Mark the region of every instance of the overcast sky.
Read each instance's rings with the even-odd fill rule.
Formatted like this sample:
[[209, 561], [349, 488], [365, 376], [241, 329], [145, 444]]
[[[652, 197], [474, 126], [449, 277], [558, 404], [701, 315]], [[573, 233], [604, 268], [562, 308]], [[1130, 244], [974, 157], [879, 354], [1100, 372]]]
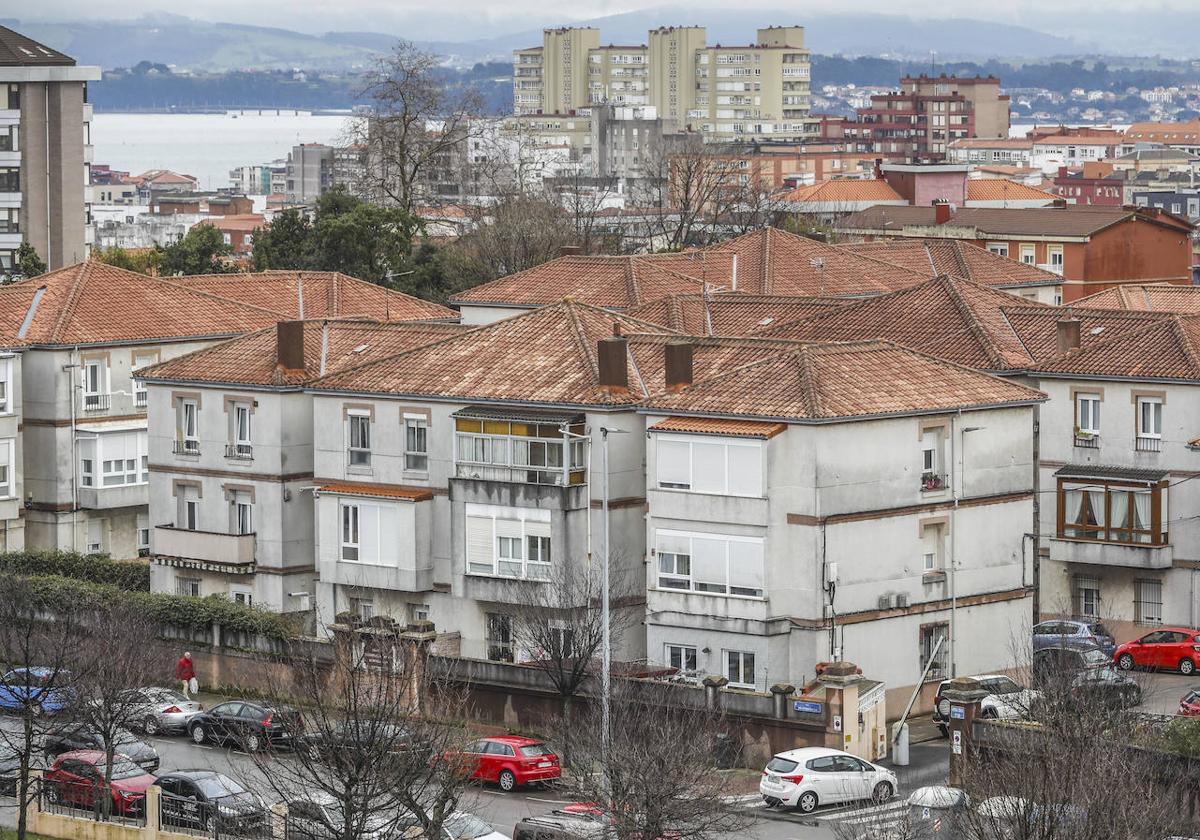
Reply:
[[[674, 5], [697, 10], [716, 7], [729, 8], [727, 0], [700, 0], [652, 3], [633, 0], [576, 0], [566, 3], [543, 0], [395, 0], [243, 0], [123, 0], [119, 3], [101, 3], [89, 0], [0, 0], [0, 17], [47, 20], [134, 18], [146, 13], [164, 11], [207, 20], [273, 26], [314, 33], [332, 30], [383, 32], [421, 39], [467, 40], [630, 11]], [[914, 0], [899, 5], [892, 0], [808, 0], [802, 3], [743, 0], [743, 7], [774, 15], [772, 21], [804, 23], [804, 16], [822, 12], [860, 12], [992, 19], [1068, 36], [1063, 21], [1095, 26], [1107, 15], [1119, 14], [1155, 18], [1168, 26], [1172, 12], [1195, 11], [1199, 0], [1058, 0], [1048, 5], [1045, 0], [1009, 0], [1005, 3], [984, 4], [975, 0]]]

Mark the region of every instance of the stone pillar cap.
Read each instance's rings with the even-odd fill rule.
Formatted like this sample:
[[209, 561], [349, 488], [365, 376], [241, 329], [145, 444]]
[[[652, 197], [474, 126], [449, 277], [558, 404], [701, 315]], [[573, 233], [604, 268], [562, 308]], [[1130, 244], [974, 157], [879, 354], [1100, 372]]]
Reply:
[[846, 661], [839, 661], [826, 664], [817, 678], [820, 682], [839, 684], [851, 684], [862, 680], [860, 669], [854, 663]]
[[790, 695], [794, 693], [797, 688], [793, 685], [785, 683], [778, 683], [773, 685], [769, 689], [771, 693], [776, 694]]
[[942, 690], [942, 696], [953, 702], [975, 702], [981, 700], [989, 694], [978, 680], [970, 677], [956, 677], [948, 682]]
[[729, 681], [727, 677], [719, 675], [709, 675], [702, 680], [702, 684], [707, 687], [712, 687], [719, 688], [725, 686]]

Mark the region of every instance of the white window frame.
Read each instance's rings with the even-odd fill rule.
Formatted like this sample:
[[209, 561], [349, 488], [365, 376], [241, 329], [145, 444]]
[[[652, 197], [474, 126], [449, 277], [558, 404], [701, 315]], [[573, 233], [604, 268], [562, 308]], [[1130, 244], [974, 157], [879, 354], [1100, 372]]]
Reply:
[[242, 585], [230, 585], [229, 592], [230, 600], [248, 607], [253, 606], [253, 588]]
[[[760, 599], [765, 598], [766, 580], [765, 540], [761, 538], [703, 532], [692, 532], [667, 529], [655, 529], [656, 587], [665, 591], [681, 591], [722, 597]], [[692, 541], [696, 539], [725, 542], [725, 574], [722, 591], [700, 588], [695, 576], [695, 553]], [[745, 587], [734, 586], [732, 582], [733, 556], [732, 545], [739, 544], [758, 546], [763, 559], [763, 588], [756, 590]], [[660, 552], [658, 547], [663, 539], [687, 540], [689, 548], [688, 554], [684, 555], [677, 552]], [[673, 557], [673, 567], [671, 571], [663, 572], [663, 557]], [[680, 572], [679, 557], [687, 557], [687, 572]], [[708, 585], [723, 585], [713, 581], [701, 582]], [[734, 589], [747, 590], [734, 593]], [[670, 585], [673, 583], [686, 585]]]
[[1020, 244], [1020, 262], [1027, 265], [1036, 265], [1036, 246], [1032, 244]]
[[84, 487], [93, 487], [95, 478], [94, 465], [94, 458], [81, 458], [80, 484]]
[[148, 404], [148, 390], [144, 381], [137, 379], [135, 375], [138, 370], [152, 365], [157, 362], [157, 357], [150, 354], [134, 353], [131, 360], [131, 374], [133, 381], [133, 390], [135, 406], [143, 407]]
[[233, 532], [238, 535], [254, 534], [253, 503], [248, 492], [236, 492], [233, 497]]
[[13, 358], [4, 358], [0, 363], [0, 414], [10, 414], [14, 413], [12, 402]]
[[[764, 486], [767, 479], [763, 456], [764, 452], [763, 440], [741, 440], [716, 436], [693, 436], [659, 433], [656, 442], [656, 465], [655, 486], [661, 490], [671, 490], [714, 495], [724, 495], [751, 498], [761, 498], [764, 494]], [[697, 445], [724, 446], [724, 485], [716, 489], [698, 489], [696, 479], [695, 453]], [[662, 483], [660, 477], [662, 466], [660, 451], [663, 444], [683, 444], [687, 446], [687, 481]], [[730, 483], [730, 464], [746, 458], [752, 458], [758, 461], [758, 488], [754, 493], [734, 491]]]
[[183, 500], [184, 520], [183, 528], [187, 530], [199, 531], [199, 500], [186, 498]]
[[148, 551], [150, 547], [151, 535], [151, 530], [149, 526], [149, 515], [146, 513], [138, 513], [135, 522], [137, 547], [139, 551]]
[[[83, 379], [82, 386], [84, 401], [84, 409], [88, 407], [88, 397], [99, 397], [107, 395], [108, 366], [103, 359], [87, 359], [83, 365]], [[91, 380], [93, 371], [96, 372], [96, 383], [93, 389]], [[97, 408], [99, 403], [97, 399]]]
[[[404, 471], [428, 473], [428, 445], [429, 419], [424, 415], [406, 413], [402, 416], [404, 427]], [[419, 447], [414, 445], [414, 439], [419, 437]]]
[[1064, 266], [1065, 262], [1064, 248], [1060, 245], [1049, 245], [1047, 248], [1047, 260], [1049, 265], [1053, 268], [1057, 268], [1061, 270]]
[[183, 577], [177, 577], [175, 581], [176, 585], [176, 595], [191, 597], [200, 597], [201, 591], [201, 581], [199, 578]]
[[993, 254], [1007, 258], [1009, 255], [1009, 246], [1007, 242], [987, 242], [987, 250]]
[[343, 562], [361, 562], [361, 556], [360, 507], [358, 503], [342, 500], [339, 504], [339, 559]]
[[179, 431], [180, 439], [183, 443], [185, 451], [199, 451], [198, 419], [199, 405], [198, 400], [191, 398], [181, 398], [179, 402]]
[[[1162, 397], [1138, 396], [1136, 400], [1137, 412], [1137, 437], [1142, 438], [1162, 439], [1163, 401]], [[1150, 408], [1149, 415], [1150, 424], [1148, 429], [1145, 421], [1147, 420], [1146, 409]]]
[[[751, 689], [755, 688], [757, 675], [755, 651], [722, 650], [722, 654], [724, 674], [728, 680], [728, 686], [735, 688]], [[749, 672], [750, 679], [746, 681], [747, 672]]]
[[929, 573], [941, 571], [944, 567], [944, 546], [945, 522], [929, 522], [921, 524], [922, 560], [922, 572]]
[[[673, 643], [664, 643], [664, 664], [668, 667], [677, 668], [682, 675], [694, 677], [699, 671], [699, 651], [697, 646]], [[688, 668], [689, 658], [691, 667]], [[674, 663], [678, 661], [678, 666]]]
[[[490, 539], [491, 551], [490, 568], [484, 568], [486, 561], [472, 558], [468, 553], [466, 560], [466, 575], [535, 581], [546, 581], [551, 579], [553, 568], [553, 550], [552, 535], [530, 534], [530, 524], [545, 526], [551, 522], [547, 512], [530, 509], [506, 509], [468, 503], [465, 513], [466, 520], [473, 518], [492, 521]], [[519, 535], [497, 534], [496, 521], [519, 524]], [[514, 566], [519, 566], [519, 574], [506, 573], [503, 564], [507, 564], [510, 572]], [[538, 548], [536, 553], [546, 560], [532, 559], [534, 540]]]
[[252, 450], [252, 438], [253, 416], [252, 404], [238, 402], [233, 404], [233, 443], [238, 454], [250, 454]]
[[1102, 598], [1099, 579], [1095, 577], [1076, 575], [1073, 580], [1075, 603], [1078, 614], [1083, 617], [1096, 619], [1100, 618], [1100, 609]]
[[13, 462], [15, 449], [15, 442], [11, 440], [0, 441], [0, 498], [11, 498], [15, 495], [14, 466]]
[[1075, 413], [1076, 427], [1079, 433], [1089, 435], [1100, 435], [1100, 412], [1102, 399], [1099, 393], [1089, 392], [1078, 392], [1075, 396]]
[[[351, 410], [347, 411], [346, 434], [347, 465], [352, 469], [370, 470], [372, 457], [372, 436], [371, 431], [372, 421], [370, 412], [365, 410]], [[365, 445], [354, 446], [356, 426], [361, 429], [363, 439], [358, 442]]]
[[1135, 620], [1137, 624], [1158, 625], [1163, 624], [1163, 588], [1161, 580], [1151, 579], [1136, 579], [1134, 583], [1134, 594]]

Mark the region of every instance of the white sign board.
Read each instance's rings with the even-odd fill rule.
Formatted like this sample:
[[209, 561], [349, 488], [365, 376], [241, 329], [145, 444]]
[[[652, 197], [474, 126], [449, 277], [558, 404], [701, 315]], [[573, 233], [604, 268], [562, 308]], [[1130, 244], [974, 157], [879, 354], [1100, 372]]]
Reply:
[[952, 731], [952, 750], [953, 754], [960, 755], [962, 754], [962, 750], [961, 731]]

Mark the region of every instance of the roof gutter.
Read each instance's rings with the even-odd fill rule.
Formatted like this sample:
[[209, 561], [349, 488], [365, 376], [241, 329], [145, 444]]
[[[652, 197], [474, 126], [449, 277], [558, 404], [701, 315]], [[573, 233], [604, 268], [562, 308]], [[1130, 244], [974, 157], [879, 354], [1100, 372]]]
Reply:
[[778, 422], [793, 425], [827, 425], [841, 423], [908, 417], [945, 415], [955, 413], [1019, 407], [1032, 407], [1049, 400], [1049, 396], [1040, 399], [970, 405], [936, 409], [842, 416], [823, 418], [803, 418], [771, 415], [745, 414], [738, 415], [680, 411], [639, 405], [634, 407], [637, 413], [710, 419], [731, 420], [750, 420], [762, 422]]

